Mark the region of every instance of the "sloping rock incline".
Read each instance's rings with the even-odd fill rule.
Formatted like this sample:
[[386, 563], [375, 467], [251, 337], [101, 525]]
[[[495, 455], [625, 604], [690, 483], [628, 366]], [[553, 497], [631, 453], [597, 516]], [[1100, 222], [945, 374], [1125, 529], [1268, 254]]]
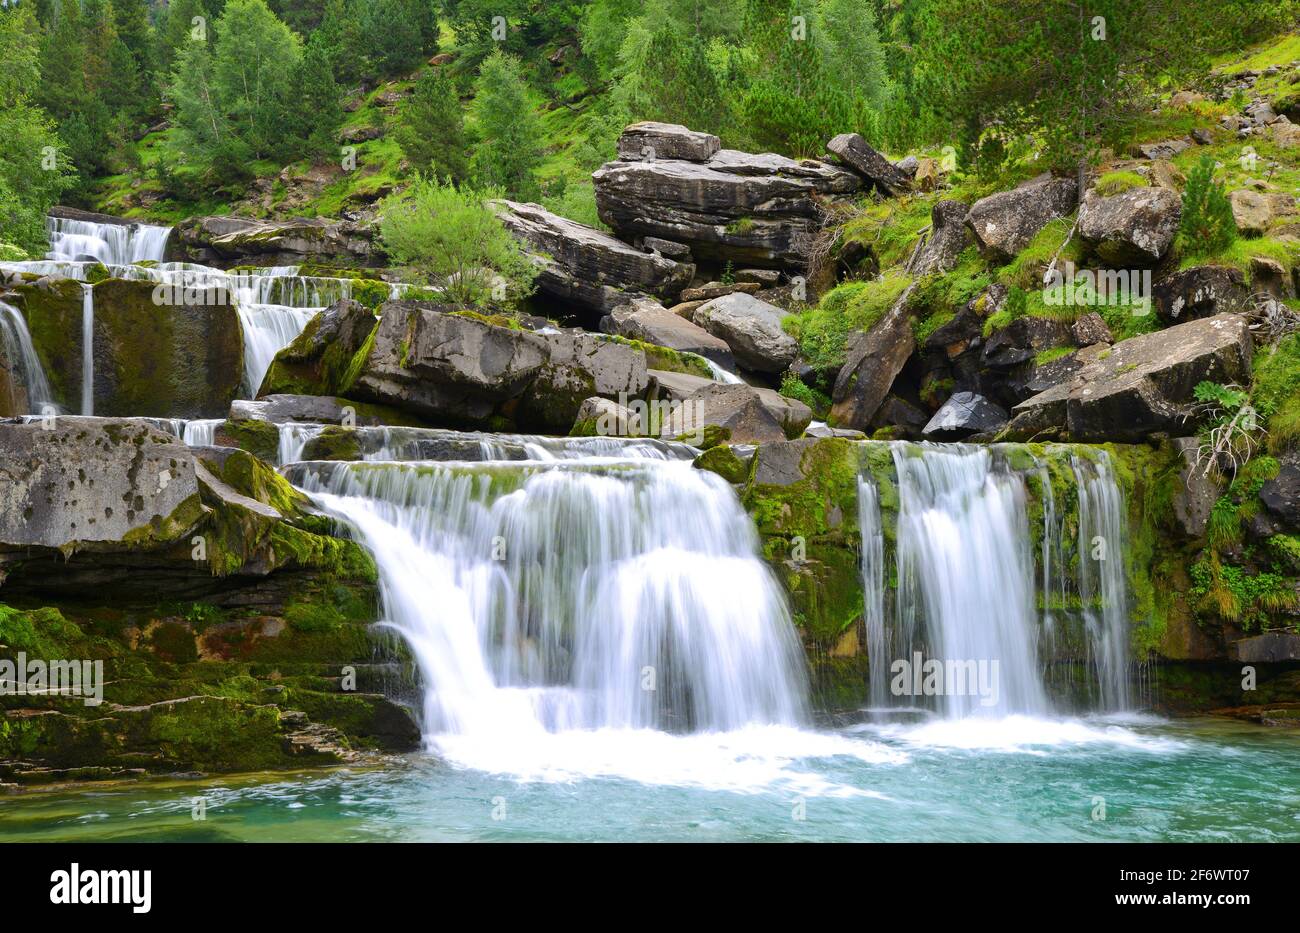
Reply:
[[817, 199], [851, 194], [862, 186], [855, 174], [815, 160], [797, 161], [773, 154], [750, 154], [721, 148], [705, 162], [658, 158], [652, 161], [618, 161], [605, 164], [593, 174], [599, 217], [625, 240], [648, 236], [689, 244], [695, 258], [772, 268], [804, 265], [820, 220]]
[[835, 426], [865, 431], [915, 348], [915, 340], [909, 303], [913, 289], [909, 287], [869, 331], [856, 333], [850, 338], [845, 363], [837, 376], [832, 395], [831, 423]]
[[1027, 429], [1066, 428], [1072, 441], [1141, 441], [1155, 431], [1181, 437], [1195, 433], [1199, 424], [1193, 416], [1195, 386], [1203, 380], [1246, 385], [1251, 381], [1252, 339], [1244, 317], [1225, 314], [1189, 322], [1120, 342], [1087, 364], [1071, 379], [1017, 405], [1011, 430], [1018, 434]]
[[630, 294], [648, 294], [671, 301], [689, 284], [694, 274], [693, 264], [675, 262], [656, 253], [639, 250], [603, 232], [556, 215], [535, 204], [502, 200], [493, 203], [502, 222], [532, 256], [539, 269], [536, 283], [539, 290], [554, 297], [602, 314], [608, 313], [628, 300]]

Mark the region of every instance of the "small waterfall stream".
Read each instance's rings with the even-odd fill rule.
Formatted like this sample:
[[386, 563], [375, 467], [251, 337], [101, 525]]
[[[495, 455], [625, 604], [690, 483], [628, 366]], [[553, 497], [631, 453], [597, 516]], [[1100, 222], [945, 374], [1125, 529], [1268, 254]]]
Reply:
[[10, 374], [18, 377], [26, 396], [27, 413], [40, 413], [44, 407], [52, 404], [52, 393], [42, 365], [35, 351], [25, 319], [17, 309], [4, 301], [0, 301], [0, 345], [10, 366], [17, 369]]
[[[988, 446], [892, 443], [898, 498], [894, 548], [887, 556], [878, 489], [869, 474], [859, 479], [859, 516], [863, 548], [864, 620], [869, 654], [871, 707], [933, 707], [946, 717], [1052, 714], [1046, 673], [1067, 621], [1062, 606], [1076, 593], [1094, 709], [1129, 709], [1129, 607], [1124, 559], [1126, 534], [1123, 496], [1105, 453], [1069, 457], [1078, 496], [1077, 568], [1072, 574], [1062, 551], [1063, 520], [1044, 464], [1028, 471], [1012, 469]], [[1027, 477], [1035, 476], [1042, 528], [1031, 529]], [[915, 668], [932, 662], [939, 679], [927, 682]], [[896, 571], [896, 587], [889, 586], [887, 559]]]
[[94, 415], [94, 306], [93, 285], [83, 284], [82, 334], [82, 352], [81, 415]]

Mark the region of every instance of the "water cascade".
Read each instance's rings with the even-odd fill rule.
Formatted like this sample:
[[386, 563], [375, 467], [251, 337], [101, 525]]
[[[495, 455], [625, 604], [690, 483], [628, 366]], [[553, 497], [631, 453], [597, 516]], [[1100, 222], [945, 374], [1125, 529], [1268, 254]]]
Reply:
[[424, 728], [434, 746], [446, 735], [503, 744], [574, 729], [650, 728], [674, 731], [720, 731], [755, 724], [797, 725], [807, 720], [806, 677], [801, 650], [780, 588], [760, 558], [755, 531], [726, 482], [683, 461], [653, 461], [629, 457], [519, 464], [296, 464], [285, 472], [323, 506], [348, 521], [378, 562], [386, 617], [411, 646], [425, 686]]
[[10, 304], [0, 300], [0, 345], [11, 368], [17, 368], [12, 374], [19, 378], [26, 394], [28, 413], [39, 413], [44, 406], [52, 404], [52, 393], [39, 358], [35, 352], [26, 322], [22, 314]]
[[[1051, 714], [1047, 680], [1057, 647], [1071, 644], [1069, 605], [1082, 607], [1075, 615], [1093, 684], [1086, 685], [1093, 708], [1122, 709], [1129, 707], [1128, 602], [1124, 562], [1124, 499], [1105, 454], [1069, 458], [1078, 494], [1077, 573], [1070, 570], [1061, 539], [1064, 525], [1045, 464], [1014, 470], [998, 447], [896, 443], [891, 444], [898, 498], [893, 549], [887, 556], [879, 493], [870, 475], [859, 480], [859, 517], [863, 540], [864, 617], [870, 663], [872, 707], [931, 707], [947, 717]], [[910, 675], [918, 660], [938, 662], [945, 688], [916, 695]], [[987, 670], [992, 691], [952, 690], [954, 684], [971, 686]], [[893, 664], [905, 660], [909, 679], [895, 685]], [[896, 587], [889, 586], [888, 558], [896, 571]], [[1031, 479], [1037, 507], [1031, 510]]]
[[94, 415], [94, 335], [94, 307], [93, 286], [87, 282], [83, 287], [82, 334], [82, 366], [81, 415]]
[[138, 223], [124, 224], [102, 223], [58, 217], [47, 217], [46, 221], [50, 243], [49, 260], [65, 262], [80, 262], [90, 260], [112, 266], [162, 260], [171, 228]]

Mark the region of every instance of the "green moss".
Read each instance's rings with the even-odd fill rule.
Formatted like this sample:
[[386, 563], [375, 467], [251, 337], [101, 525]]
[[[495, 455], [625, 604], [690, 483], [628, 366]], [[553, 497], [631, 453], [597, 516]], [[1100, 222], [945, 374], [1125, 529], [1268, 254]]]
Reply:
[[1107, 197], [1117, 195], [1136, 188], [1147, 187], [1147, 180], [1137, 173], [1125, 170], [1108, 172], [1099, 177], [1095, 186], [1097, 193]]
[[824, 295], [816, 307], [801, 314], [786, 317], [783, 322], [784, 329], [798, 340], [804, 361], [815, 368], [833, 369], [843, 365], [848, 337], [853, 332], [868, 331], [880, 320], [911, 281], [906, 275], [889, 274], [880, 280], [847, 282], [836, 287]]
[[730, 483], [737, 484], [745, 482], [749, 474], [749, 464], [738, 458], [729, 445], [721, 444], [704, 451], [694, 462], [695, 468], [714, 472]]
[[85, 640], [82, 630], [75, 624], [66, 619], [58, 609], [46, 608], [24, 611], [0, 604], [0, 656], [11, 657], [23, 651], [31, 658], [49, 660], [74, 657]]
[[1054, 361], [1068, 356], [1075, 352], [1074, 348], [1068, 347], [1055, 347], [1039, 351], [1035, 356], [1035, 364], [1041, 366]]
[[350, 428], [332, 426], [324, 429], [315, 437], [308, 441], [304, 448], [302, 460], [322, 460], [355, 461], [363, 459], [356, 431]]
[[252, 419], [239, 421], [227, 420], [217, 427], [214, 433], [214, 438], [219, 445], [237, 447], [252, 454], [260, 460], [273, 462], [278, 458], [279, 444], [279, 432], [277, 427], [269, 422]]
[[1015, 258], [995, 273], [994, 280], [1008, 286], [1016, 286], [1026, 290], [1041, 291], [1044, 274], [1052, 258], [1059, 251], [1058, 265], [1069, 261], [1081, 268], [1084, 264], [1085, 247], [1077, 232], [1066, 242], [1074, 223], [1072, 216], [1050, 221]]
[[1254, 363], [1254, 381], [1252, 399], [1260, 415], [1268, 420], [1270, 447], [1277, 453], [1294, 447], [1300, 439], [1300, 334], [1293, 334], [1284, 338], [1271, 348], [1257, 353]]

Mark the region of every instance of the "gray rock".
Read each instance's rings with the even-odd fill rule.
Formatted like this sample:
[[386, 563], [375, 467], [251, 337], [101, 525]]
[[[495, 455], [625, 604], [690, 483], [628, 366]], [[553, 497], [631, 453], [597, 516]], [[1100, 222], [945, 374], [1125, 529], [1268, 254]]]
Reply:
[[604, 314], [628, 300], [629, 293], [643, 293], [673, 300], [694, 277], [694, 266], [689, 263], [679, 263], [653, 252], [641, 251], [603, 232], [561, 217], [537, 205], [508, 201], [493, 202], [503, 223], [533, 256], [539, 270], [536, 283], [539, 290], [554, 297]]
[[[778, 392], [770, 388], [749, 386], [764, 406], [782, 426], [787, 436], [797, 438], [812, 421], [812, 410], [801, 401], [783, 396]], [[659, 397], [677, 401], [684, 401], [701, 389], [716, 382], [693, 375], [650, 369], [649, 374], [655, 381]]]
[[227, 419], [233, 422], [248, 421], [263, 421], [274, 424], [294, 423], [341, 424], [346, 420], [358, 426], [381, 426], [386, 423], [365, 405], [359, 410], [346, 399], [329, 396], [314, 396], [294, 394], [273, 394], [255, 401], [239, 400], [232, 402]]
[[1119, 342], [1087, 364], [1071, 380], [1017, 404], [1014, 424], [1064, 425], [1075, 441], [1140, 441], [1156, 431], [1179, 437], [1193, 434], [1199, 428], [1193, 390], [1200, 381], [1250, 384], [1252, 340], [1246, 321], [1241, 316], [1226, 314], [1181, 324]]
[[188, 218], [177, 226], [168, 249], [173, 258], [218, 266], [250, 264], [270, 266], [323, 262], [355, 267], [384, 266], [385, 258], [373, 241], [373, 234], [369, 229], [353, 222], [318, 218], [296, 218], [278, 221], [222, 216]]
[[276, 354], [257, 392], [258, 396], [277, 394], [297, 394], [306, 388], [323, 394], [335, 389], [346, 365], [362, 348], [377, 324], [374, 312], [354, 300], [343, 300], [328, 307], [313, 318], [296, 338]]
[[738, 282], [728, 283], [710, 282], [700, 286], [688, 288], [683, 290], [680, 297], [682, 302], [707, 301], [727, 295], [739, 293], [754, 294], [760, 290], [761, 286], [754, 282]]
[[1103, 261], [1119, 266], [1134, 265], [1154, 265], [1167, 253], [1173, 242], [1181, 216], [1181, 198], [1174, 192], [1161, 186], [1132, 189], [1110, 197], [1104, 197], [1091, 190], [1085, 194], [1080, 210], [1079, 233]]
[[677, 262], [689, 263], [693, 261], [689, 246], [660, 238], [648, 236], [642, 239], [643, 248]]
[[1174, 517], [1186, 538], [1197, 539], [1205, 534], [1212, 509], [1222, 492], [1220, 484], [1213, 476], [1206, 476], [1203, 463], [1199, 469], [1196, 465], [1197, 453], [1200, 443], [1197, 438], [1174, 438], [1172, 444], [1183, 461], [1173, 497], [1173, 507]]
[[1271, 632], [1237, 640], [1232, 645], [1234, 659], [1243, 663], [1273, 663], [1300, 660], [1300, 635], [1280, 632]]
[[1176, 272], [1156, 283], [1153, 289], [1152, 302], [1156, 314], [1165, 324], [1245, 311], [1249, 303], [1249, 294], [1243, 274], [1237, 269], [1215, 265], [1193, 267]]
[[836, 136], [827, 143], [827, 149], [884, 194], [893, 195], [910, 189], [911, 176], [873, 149], [858, 133], [847, 133]]
[[955, 440], [975, 434], [995, 431], [1007, 423], [1007, 411], [981, 395], [970, 392], [957, 392], [950, 397], [923, 429], [922, 433], [927, 439], [942, 440]]
[[1057, 319], [1026, 315], [1014, 320], [1005, 327], [995, 332], [984, 342], [980, 358], [984, 366], [994, 368], [1008, 368], [1033, 360], [1040, 351], [1074, 345], [1074, 335], [1071, 322]]
[[734, 359], [727, 343], [681, 315], [675, 314], [653, 300], [642, 298], [617, 307], [602, 322], [602, 330], [631, 339], [640, 340], [682, 352], [690, 352], [706, 357], [726, 369], [734, 368]]
[[754, 155], [722, 149], [704, 163], [659, 158], [652, 162], [615, 161], [602, 166], [592, 175], [600, 219], [627, 241], [650, 236], [687, 244], [698, 259], [748, 266], [776, 267], [804, 265], [823, 212], [817, 200], [851, 194], [862, 185], [856, 175], [817, 161], [796, 161], [771, 154]]
[[960, 202], [949, 200], [941, 200], [934, 205], [931, 212], [931, 231], [925, 244], [917, 255], [911, 271], [917, 277], [950, 271], [956, 266], [959, 255], [969, 242], [970, 234], [964, 222], [969, 211], [968, 206]]
[[1133, 156], [1149, 160], [1170, 159], [1191, 147], [1191, 143], [1184, 139], [1173, 139], [1154, 143], [1137, 144], [1133, 148]]
[[725, 341], [742, 367], [759, 373], [779, 373], [786, 369], [797, 355], [798, 345], [794, 338], [784, 332], [781, 325], [785, 312], [775, 306], [747, 294], [735, 293], [712, 300], [693, 311], [692, 320], [707, 331]]
[[619, 159], [631, 161], [681, 160], [697, 162], [708, 161], [720, 148], [720, 139], [715, 135], [691, 130], [681, 125], [647, 121], [630, 125], [624, 129], [618, 141], [617, 150]]
[[124, 549], [158, 547], [181, 539], [205, 513], [199, 501], [199, 489], [191, 453], [179, 439], [137, 420], [59, 417], [50, 422], [0, 423], [0, 552], [30, 548], [60, 549], [69, 556], [77, 551], [116, 546]]
[[833, 389], [831, 419], [835, 426], [863, 430], [867, 428], [915, 348], [915, 340], [909, 303], [914, 286], [909, 286], [871, 330], [855, 334], [850, 339], [846, 355], [846, 362], [839, 372]]
[[1074, 179], [1045, 176], [1032, 180], [1012, 190], [991, 195], [975, 202], [966, 218], [966, 224], [973, 232], [981, 252], [992, 261], [1005, 262], [1013, 258], [1030, 243], [1040, 230], [1053, 220], [1070, 214], [1077, 204], [1077, 185]]
[[1283, 529], [1292, 534], [1300, 531], [1300, 456], [1293, 452], [1283, 457], [1278, 475], [1264, 483], [1260, 489], [1259, 497], [1265, 508], [1280, 524]]
[[1266, 234], [1273, 219], [1273, 208], [1269, 199], [1261, 193], [1245, 189], [1230, 191], [1229, 198], [1235, 223], [1240, 232], [1249, 236]]
[[662, 433], [663, 437], [676, 437], [694, 434], [698, 437], [705, 427], [714, 426], [727, 429], [729, 442], [761, 444], [787, 440], [785, 430], [751, 387], [741, 384], [709, 383], [692, 393], [674, 413]]
[[1076, 345], [1082, 347], [1100, 343], [1113, 344], [1113, 337], [1109, 327], [1098, 312], [1087, 312], [1076, 319], [1071, 328], [1073, 338]]
[[807, 428], [805, 432], [806, 436], [812, 438], [830, 438], [865, 439], [867, 435], [861, 431], [852, 429], [834, 428], [822, 423], [818, 423]]

